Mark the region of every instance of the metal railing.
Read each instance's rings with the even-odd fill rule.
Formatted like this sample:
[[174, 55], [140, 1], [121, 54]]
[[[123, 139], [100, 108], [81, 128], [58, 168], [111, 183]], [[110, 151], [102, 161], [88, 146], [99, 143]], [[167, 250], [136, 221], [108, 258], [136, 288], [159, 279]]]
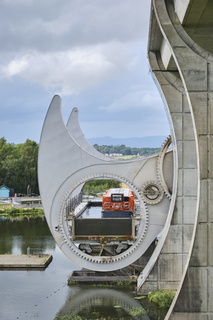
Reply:
[[79, 193], [79, 194], [72, 198], [67, 200], [66, 207], [66, 214], [69, 214], [74, 211], [77, 206], [82, 202], [82, 193]]

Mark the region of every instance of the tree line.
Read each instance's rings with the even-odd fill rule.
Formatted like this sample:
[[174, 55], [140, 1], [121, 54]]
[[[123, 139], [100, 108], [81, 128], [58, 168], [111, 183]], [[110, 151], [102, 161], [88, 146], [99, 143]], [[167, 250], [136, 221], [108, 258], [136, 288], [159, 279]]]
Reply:
[[100, 152], [104, 154], [112, 154], [114, 153], [126, 155], [134, 155], [149, 156], [151, 155], [159, 152], [160, 148], [152, 148], [146, 147], [142, 148], [130, 147], [126, 147], [124, 144], [115, 146], [111, 145], [110, 146], [106, 145], [102, 145], [100, 146], [96, 144], [93, 146]]
[[101, 180], [97, 179], [96, 180], [92, 180], [87, 182], [84, 186], [83, 191], [85, 193], [92, 193], [96, 194], [101, 192], [105, 192], [107, 190], [111, 188], [119, 188], [121, 187], [121, 183], [119, 181], [111, 179], [104, 179], [106, 180], [100, 179]]
[[[16, 193], [27, 194], [28, 186], [30, 186], [31, 193], [39, 194], [37, 171], [38, 150], [39, 146], [36, 142], [28, 139], [24, 143], [16, 144], [8, 143], [3, 136], [0, 140], [0, 186], [4, 184], [8, 187], [14, 189]], [[111, 146], [102, 145], [102, 146], [95, 144], [94, 147], [100, 152], [105, 154], [116, 153], [121, 153], [124, 155], [136, 155], [138, 154], [148, 156], [155, 153], [159, 151], [159, 148], [134, 148], [126, 147], [125, 145]], [[98, 189], [102, 189], [106, 187], [106, 189], [119, 186], [112, 181], [105, 182], [107, 181], [94, 180], [88, 184], [86, 189], [97, 191]]]

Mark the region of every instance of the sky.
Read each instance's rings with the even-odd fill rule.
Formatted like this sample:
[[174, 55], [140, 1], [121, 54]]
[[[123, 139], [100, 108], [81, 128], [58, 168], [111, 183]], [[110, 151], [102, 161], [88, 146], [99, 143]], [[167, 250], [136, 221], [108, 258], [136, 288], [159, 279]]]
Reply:
[[62, 97], [62, 111], [65, 124], [73, 107], [79, 108], [79, 120], [86, 139], [108, 136], [116, 138], [124, 138], [162, 135], [169, 136], [169, 127], [162, 100], [152, 77], [147, 56], [150, 8], [150, 0], [0, 0], [0, 91], [1, 95], [0, 108], [0, 138], [4, 137], [10, 143], [22, 143], [29, 139], [39, 142], [42, 127], [45, 116], [52, 98], [56, 93]]

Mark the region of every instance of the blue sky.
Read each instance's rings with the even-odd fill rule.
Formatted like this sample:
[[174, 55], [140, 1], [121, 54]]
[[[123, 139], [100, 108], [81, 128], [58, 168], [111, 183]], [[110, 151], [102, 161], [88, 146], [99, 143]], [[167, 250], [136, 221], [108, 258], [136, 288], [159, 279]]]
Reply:
[[5, 137], [9, 143], [23, 143], [27, 138], [39, 142], [42, 127], [45, 115], [53, 95], [58, 94], [62, 97], [63, 114], [65, 123], [73, 107], [79, 107], [80, 124], [86, 138], [109, 136], [119, 138], [138, 137], [169, 134], [169, 127], [161, 98], [150, 73], [147, 55], [147, 49], [149, 22], [150, 0], [30, 0], [0, 0], [0, 39], [1, 43], [0, 58], [0, 90], [1, 94], [0, 113], [0, 137]]

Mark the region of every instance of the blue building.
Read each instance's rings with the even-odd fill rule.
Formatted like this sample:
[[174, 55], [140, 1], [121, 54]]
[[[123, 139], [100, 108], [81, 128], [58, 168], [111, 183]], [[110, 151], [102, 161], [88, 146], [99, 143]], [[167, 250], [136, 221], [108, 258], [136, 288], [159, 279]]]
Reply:
[[13, 197], [14, 195], [14, 189], [8, 188], [7, 186], [3, 185], [1, 186], [0, 187], [0, 198], [2, 198]]

